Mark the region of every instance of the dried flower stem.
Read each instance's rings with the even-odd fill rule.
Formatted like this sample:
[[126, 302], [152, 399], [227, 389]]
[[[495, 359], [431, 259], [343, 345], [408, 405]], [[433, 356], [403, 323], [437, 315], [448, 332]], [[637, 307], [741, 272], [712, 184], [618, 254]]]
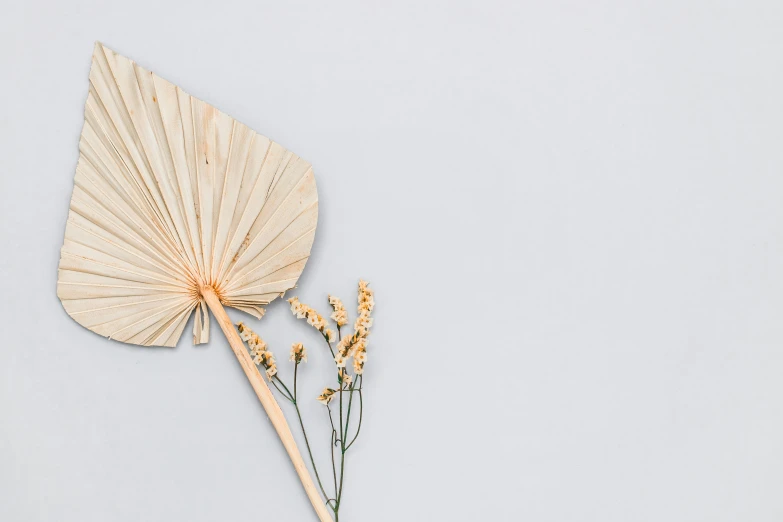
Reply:
[[[363, 379], [363, 374], [358, 374], [356, 381], [352, 382], [346, 391], [347, 399], [347, 405], [345, 416], [343, 416], [343, 407], [344, 403], [343, 390], [343, 386], [340, 387], [339, 395], [340, 435], [339, 439], [335, 436], [338, 434], [332, 421], [332, 437], [333, 441], [332, 454], [332, 459], [333, 471], [335, 482], [336, 497], [335, 506], [335, 522], [339, 522], [339, 510], [342, 500], [345, 472], [345, 456], [348, 450], [358, 437], [361, 429], [361, 422], [363, 415], [363, 402], [361, 388], [356, 389]], [[356, 432], [350, 442], [348, 442], [353, 396], [354, 392], [358, 393], [360, 402], [359, 419]], [[340, 464], [339, 483], [338, 485], [336, 470], [336, 463], [334, 459], [334, 446], [337, 446], [338, 440], [340, 445]], [[330, 423], [332, 420], [331, 409], [329, 409]]]
[[[352, 334], [344, 337], [340, 328], [348, 323], [348, 316], [342, 301], [337, 297], [329, 296], [329, 303], [334, 311], [330, 318], [335, 322], [337, 331], [329, 330], [327, 321], [313, 308], [301, 302], [295, 297], [289, 299], [292, 313], [319, 331], [327, 345], [337, 370], [337, 388], [326, 387], [316, 399], [326, 405], [331, 428], [330, 439], [330, 452], [334, 493], [334, 498], [328, 495], [319, 474], [312, 452], [298, 402], [298, 369], [300, 364], [307, 361], [307, 351], [301, 343], [292, 344], [290, 359], [294, 364], [292, 392], [278, 374], [274, 357], [267, 349], [267, 345], [251, 330], [240, 323], [239, 328], [243, 340], [247, 341], [255, 362], [265, 368], [269, 380], [283, 397], [293, 404], [305, 442], [308, 456], [325, 503], [334, 513], [334, 522], [339, 522], [339, 510], [342, 504], [345, 481], [346, 454], [360, 435], [363, 416], [363, 382], [367, 353], [367, 340], [373, 321], [371, 314], [374, 307], [373, 292], [365, 281], [359, 281], [358, 314]], [[348, 373], [347, 362], [353, 358], [353, 374]], [[334, 419], [331, 403], [337, 401], [336, 412], [338, 419]], [[354, 406], [354, 393], [358, 394], [358, 405]], [[339, 467], [334, 451], [339, 451]], [[352, 419], [357, 426], [352, 434]], [[358, 422], [356, 422], [356, 409], [358, 407]], [[331, 345], [336, 342], [336, 349]]]
[[299, 422], [304, 438], [307, 451], [320, 489], [325, 498], [329, 498], [322, 484], [312, 453], [310, 445], [297, 400], [297, 378], [299, 363], [298, 361], [295, 365], [294, 374], [294, 393], [292, 402], [295, 408]]
[[357, 439], [361, 429], [363, 414], [363, 402], [362, 391], [361, 387], [356, 390], [354, 390], [354, 386], [363, 380], [363, 375], [359, 375], [357, 379], [357, 383], [353, 384], [351, 388], [351, 396], [349, 401], [348, 410], [348, 417], [350, 417], [351, 408], [351, 404], [353, 397], [353, 391], [358, 391], [357, 392], [359, 397], [359, 419], [358, 423], [357, 430], [352, 440], [348, 443], [346, 447], [346, 452], [350, 447]]

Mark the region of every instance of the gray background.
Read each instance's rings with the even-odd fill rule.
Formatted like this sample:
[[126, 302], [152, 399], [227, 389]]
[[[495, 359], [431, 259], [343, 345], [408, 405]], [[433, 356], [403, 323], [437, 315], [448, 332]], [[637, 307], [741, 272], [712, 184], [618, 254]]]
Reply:
[[[291, 466], [224, 339], [216, 334], [208, 346], [193, 348], [186, 334], [177, 349], [144, 349], [110, 342], [82, 328], [67, 316], [55, 295], [56, 270], [73, 179], [93, 42], [98, 39], [303, 156], [315, 165], [321, 205], [318, 238], [297, 294], [323, 310], [328, 291], [353, 303], [357, 278], [369, 278], [377, 292], [376, 326], [371, 337], [363, 434], [349, 456], [343, 517], [344, 521], [780, 521], [783, 517], [783, 352], [783, 249], [781, 197], [783, 165], [783, 8], [778, 1], [524, 2], [139, 2], [4, 2], [0, 24], [1, 100], [2, 346], [0, 350], [0, 521], [202, 521], [315, 520]], [[302, 340], [312, 349], [303, 393], [315, 396], [328, 381], [327, 360], [315, 334], [276, 301], [258, 327], [282, 361], [291, 341]], [[304, 408], [319, 456], [326, 455], [328, 434], [322, 408], [313, 400]]]

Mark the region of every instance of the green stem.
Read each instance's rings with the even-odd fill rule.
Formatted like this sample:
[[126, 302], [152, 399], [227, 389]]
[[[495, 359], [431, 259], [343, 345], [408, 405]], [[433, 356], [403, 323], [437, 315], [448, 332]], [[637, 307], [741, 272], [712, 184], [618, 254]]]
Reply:
[[294, 398], [293, 402], [304, 438], [306, 444], [306, 448], [319, 486], [325, 499], [329, 499], [321, 480], [312, 454], [310, 445], [297, 400], [297, 379], [299, 363], [296, 362], [294, 374]]
[[295, 362], [294, 381], [294, 391], [293, 395], [294, 401], [296, 401], [297, 395], [297, 379], [299, 362]]
[[[293, 396], [288, 388], [282, 380], [276, 375], [272, 378], [276, 381], [281, 385], [282, 385], [285, 390], [286, 393], [282, 393], [284, 392], [275, 384], [275, 387], [293, 403], [294, 402], [295, 402], [294, 396]], [[273, 383], [274, 385], [274, 380]]]
[[340, 476], [340, 482], [339, 489], [337, 493], [337, 502], [338, 510], [342, 500], [342, 492], [344, 481], [345, 452], [344, 443], [340, 442], [343, 447], [341, 453]]
[[[338, 486], [337, 482], [336, 465], [334, 457], [334, 448], [337, 442], [335, 426], [334, 425], [331, 410], [328, 404], [327, 406], [330, 422], [332, 429], [332, 433], [330, 439], [330, 450], [333, 472], [334, 485], [335, 495], [337, 492], [337, 488]], [[339, 504], [336, 498], [335, 501], [335, 509], [339, 509]]]
[[[349, 432], [349, 429], [351, 413], [353, 393], [356, 382], [352, 382], [349, 388], [349, 395], [345, 426], [346, 436]], [[357, 376], [357, 379], [361, 376]]]
[[[350, 447], [355, 441], [357, 439], [361, 429], [363, 414], [363, 398], [361, 388], [361, 386], [358, 390], [354, 390], [352, 385], [351, 392], [351, 396], [349, 400], [348, 413], [348, 418], [350, 418], [352, 398], [353, 396], [353, 392], [357, 391], [359, 396], [359, 421], [356, 432], [352, 440], [347, 445], [345, 449], [347, 451]], [[356, 380], [354, 384], [358, 384], [363, 381], [363, 375], [359, 375]]]
[[340, 456], [340, 473], [339, 488], [336, 494], [338, 510], [341, 503], [342, 497], [342, 492], [344, 481], [345, 453], [346, 450], [345, 445], [345, 436], [343, 420], [343, 389], [341, 385], [340, 390], [340, 398], [339, 396], [340, 404]]
[[282, 390], [277, 384], [274, 380], [270, 381], [277, 390], [289, 401], [293, 403], [293, 398], [291, 397]]
[[324, 334], [324, 339], [328, 346], [332, 355], [333, 360], [335, 356], [335, 353], [327, 337]]
[[363, 399], [361, 390], [358, 391], [359, 397], [359, 421], [356, 432], [353, 438], [350, 442], [346, 447], [346, 451], [351, 447], [358, 437], [361, 429], [362, 424], [363, 410]]

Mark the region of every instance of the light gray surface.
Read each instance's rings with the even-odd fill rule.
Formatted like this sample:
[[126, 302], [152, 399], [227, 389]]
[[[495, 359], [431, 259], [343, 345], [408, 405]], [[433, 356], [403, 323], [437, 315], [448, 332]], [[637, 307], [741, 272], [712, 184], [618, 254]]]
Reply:
[[[186, 335], [177, 349], [143, 349], [110, 342], [80, 327], [65, 314], [55, 294], [56, 269], [71, 190], [93, 41], [108, 45], [283, 144], [315, 164], [322, 212], [316, 244], [298, 292], [304, 301], [323, 307], [327, 291], [353, 302], [358, 277], [370, 279], [377, 293], [376, 327], [371, 338], [364, 433], [349, 457], [343, 521], [414, 521], [769, 522], [783, 520], [783, 352], [783, 211], [781, 205], [783, 162], [783, 9], [779, 2], [417, 2], [168, 2], [124, 1], [124, 8], [97, 1], [4, 3], [0, 35], [3, 113], [0, 122], [3, 301], [0, 359], [0, 521], [313, 521], [303, 491], [235, 359], [219, 334], [205, 347], [193, 348]], [[315, 336], [278, 301], [259, 328], [288, 370], [283, 354], [295, 339], [312, 349], [304, 393], [314, 396], [326, 382], [326, 360]], [[328, 439], [324, 411], [312, 400], [305, 411], [323, 457]]]

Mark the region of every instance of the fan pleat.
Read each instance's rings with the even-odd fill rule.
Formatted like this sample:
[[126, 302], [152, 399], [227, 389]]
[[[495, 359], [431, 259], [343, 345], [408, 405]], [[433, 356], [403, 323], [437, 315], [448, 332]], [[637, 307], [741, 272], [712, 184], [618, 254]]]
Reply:
[[244, 270], [233, 277], [232, 282], [226, 285], [227, 291], [245, 286], [266, 276], [273, 267], [284, 267], [303, 259], [306, 261], [309, 254], [310, 242], [314, 229], [311, 225], [311, 216], [317, 212], [317, 208], [312, 208], [304, 214], [270, 242], [253, 258], [251, 263], [246, 266]]
[[[224, 279], [229, 280], [234, 271], [241, 269], [251, 262], [263, 250], [274, 235], [276, 216], [278, 212], [287, 210], [283, 208], [290, 205], [307, 206], [307, 202], [300, 198], [304, 195], [295, 191], [297, 185], [306, 190], [307, 186], [315, 183], [313, 176], [303, 176], [293, 167], [286, 176], [280, 176], [288, 183], [278, 183], [269, 193], [249, 231], [244, 242], [240, 246], [236, 256], [236, 261], [230, 266]], [[313, 173], [308, 166], [309, 174]], [[294, 186], [289, 188], [289, 184]]]
[[309, 257], [317, 222], [317, 191], [309, 163], [204, 102], [97, 43], [93, 59], [72, 199], [59, 266], [58, 294], [68, 314], [85, 327], [101, 335], [136, 345], [176, 346], [190, 316], [194, 314], [193, 343], [208, 342], [209, 314], [199, 292], [202, 285], [212, 286], [224, 304], [260, 318], [264, 306], [294, 286]]

